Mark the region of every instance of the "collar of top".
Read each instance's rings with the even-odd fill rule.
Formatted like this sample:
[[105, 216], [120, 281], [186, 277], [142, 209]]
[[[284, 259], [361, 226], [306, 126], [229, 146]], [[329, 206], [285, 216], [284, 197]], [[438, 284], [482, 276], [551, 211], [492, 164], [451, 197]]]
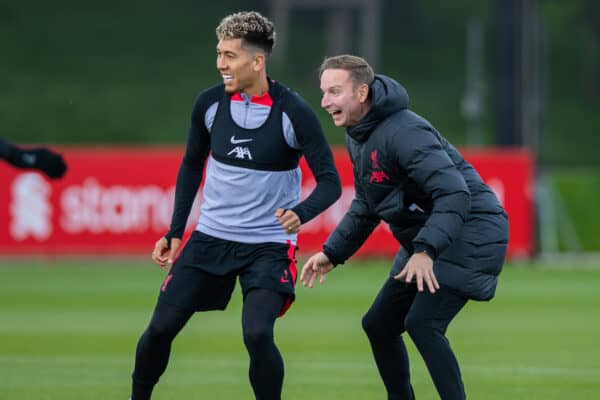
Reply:
[[246, 94], [241, 92], [236, 92], [231, 96], [231, 101], [237, 101], [258, 104], [263, 105], [271, 108], [273, 102], [272, 98], [269, 92], [266, 92], [258, 96], [254, 95], [250, 97]]
[[245, 93], [241, 92], [237, 92], [232, 95], [231, 100], [234, 101], [240, 101], [248, 103], [252, 103], [266, 106], [271, 107], [273, 103], [273, 99], [271, 95], [271, 91], [273, 90], [273, 85], [277, 82], [267, 77], [267, 79], [269, 86], [269, 90], [261, 95], [254, 95], [250, 97]]

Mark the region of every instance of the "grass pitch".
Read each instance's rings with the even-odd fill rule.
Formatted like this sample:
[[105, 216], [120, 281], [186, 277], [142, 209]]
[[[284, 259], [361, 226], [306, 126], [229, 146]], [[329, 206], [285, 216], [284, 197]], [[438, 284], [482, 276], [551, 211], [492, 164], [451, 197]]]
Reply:
[[[118, 260], [26, 262], [4, 260], [0, 265], [0, 399], [75, 400], [127, 399], [136, 343], [150, 316], [164, 273], [149, 262]], [[503, 272], [496, 299], [489, 303], [470, 302], [449, 327], [448, 336], [460, 361], [468, 396], [472, 399], [600, 399], [600, 269], [558, 269], [548, 265], [509, 265]], [[324, 286], [310, 290], [298, 286], [296, 304], [276, 325], [276, 340], [287, 364], [283, 398], [287, 400], [340, 399], [348, 400], [385, 399], [385, 394], [359, 321], [387, 275], [387, 261], [354, 261], [332, 272]], [[155, 391], [154, 399], [253, 399], [247, 376], [247, 355], [242, 342], [240, 322], [241, 299], [238, 288], [227, 311], [196, 314], [175, 342], [169, 367]], [[425, 367], [409, 338], [405, 338], [410, 353], [413, 383], [418, 400], [438, 398]]]

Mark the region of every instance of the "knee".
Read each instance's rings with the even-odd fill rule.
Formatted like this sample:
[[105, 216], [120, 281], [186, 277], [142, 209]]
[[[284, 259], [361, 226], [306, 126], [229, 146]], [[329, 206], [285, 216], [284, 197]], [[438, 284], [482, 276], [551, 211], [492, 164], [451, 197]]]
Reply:
[[363, 316], [362, 321], [362, 327], [367, 336], [371, 338], [382, 336], [386, 336], [386, 326], [380, 315], [371, 311], [369, 311]]
[[273, 342], [273, 335], [271, 330], [265, 329], [249, 329], [244, 331], [243, 335], [243, 339], [246, 346], [250, 351], [260, 348]]
[[409, 313], [406, 317], [404, 322], [405, 328], [408, 333], [413, 340], [416, 341], [427, 336], [433, 332], [433, 328], [428, 324], [427, 319], [422, 316], [415, 313]]
[[145, 336], [152, 340], [162, 339], [168, 336], [167, 333], [168, 331], [162, 326], [154, 324], [150, 324], [147, 329], [145, 333]]
[[152, 339], [161, 340], [167, 339], [171, 339], [175, 337], [178, 331], [178, 324], [171, 323], [167, 320], [162, 320], [158, 321], [153, 319], [146, 330], [146, 334]]
[[185, 325], [193, 313], [168, 304], [158, 303], [156, 307], [149, 325], [144, 334], [148, 339], [161, 341], [168, 340], [172, 340]]

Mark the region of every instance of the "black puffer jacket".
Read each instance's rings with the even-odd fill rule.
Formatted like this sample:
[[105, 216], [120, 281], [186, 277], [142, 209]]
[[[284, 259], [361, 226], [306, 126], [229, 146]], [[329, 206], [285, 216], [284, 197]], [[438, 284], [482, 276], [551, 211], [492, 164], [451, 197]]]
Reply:
[[356, 195], [349, 210], [324, 246], [324, 252], [334, 264], [343, 263], [361, 246], [381, 220], [388, 223], [393, 234], [402, 245], [390, 273], [397, 274], [413, 252], [427, 251], [435, 260], [434, 271], [439, 282], [456, 289], [469, 298], [483, 300], [492, 299], [504, 260], [508, 239], [508, 224], [506, 215], [497, 198], [475, 170], [447, 140], [442, 137], [428, 121], [408, 109], [408, 94], [402, 86], [389, 77], [378, 75], [371, 86], [371, 110], [358, 124], [347, 129], [346, 143], [353, 165]]

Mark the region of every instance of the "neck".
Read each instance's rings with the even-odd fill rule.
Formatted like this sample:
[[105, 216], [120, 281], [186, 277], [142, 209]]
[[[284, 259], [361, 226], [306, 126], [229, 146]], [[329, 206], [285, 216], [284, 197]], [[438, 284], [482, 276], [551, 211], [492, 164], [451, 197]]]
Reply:
[[357, 113], [355, 118], [352, 119], [351, 127], [359, 123], [367, 114], [370, 111], [371, 105], [369, 101], [368, 101], [364, 103], [363, 103]]
[[361, 114], [359, 120], [359, 121], [361, 120], [367, 115], [371, 108], [371, 103], [368, 101], [364, 103], [361, 109]]
[[243, 92], [250, 97], [255, 96], [259, 96], [269, 91], [269, 85], [266, 73], [263, 73], [257, 81], [250, 86], [246, 88]]

